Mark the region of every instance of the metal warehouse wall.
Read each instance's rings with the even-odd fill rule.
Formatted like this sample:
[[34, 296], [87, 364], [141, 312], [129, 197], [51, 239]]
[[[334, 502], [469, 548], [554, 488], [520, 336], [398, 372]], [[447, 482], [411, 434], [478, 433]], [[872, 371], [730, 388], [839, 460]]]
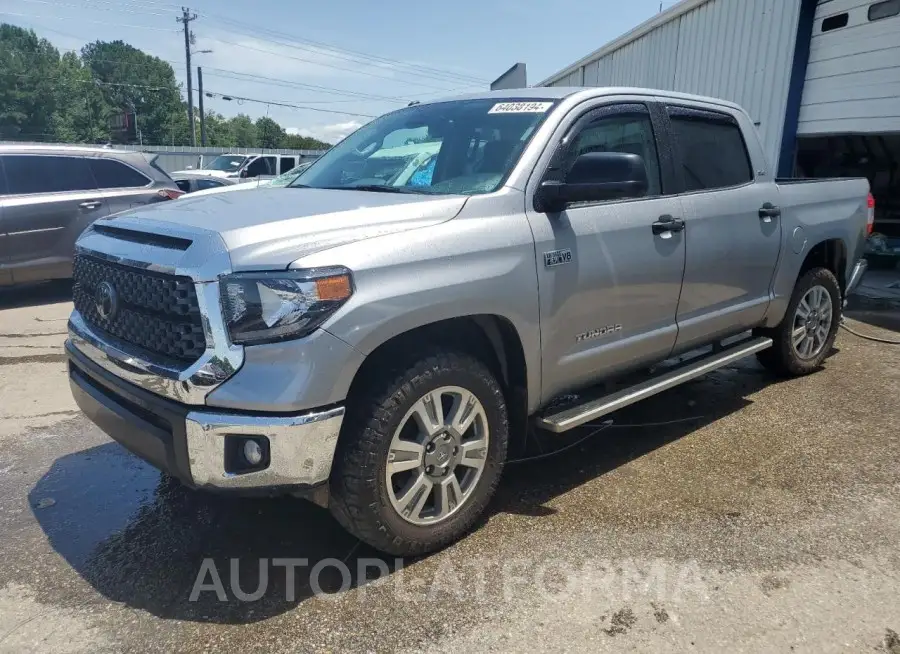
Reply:
[[[874, 0], [833, 0], [819, 3], [814, 22], [809, 61], [803, 93], [798, 133], [805, 134], [863, 133], [900, 131], [900, 15], [869, 22], [868, 11]], [[848, 13], [846, 26], [822, 33], [822, 20], [839, 15]]]
[[540, 84], [544, 86], [638, 86], [713, 96], [737, 102], [747, 110], [759, 128], [771, 166], [777, 165], [781, 143], [800, 9], [800, 0], [685, 0], [679, 4]]

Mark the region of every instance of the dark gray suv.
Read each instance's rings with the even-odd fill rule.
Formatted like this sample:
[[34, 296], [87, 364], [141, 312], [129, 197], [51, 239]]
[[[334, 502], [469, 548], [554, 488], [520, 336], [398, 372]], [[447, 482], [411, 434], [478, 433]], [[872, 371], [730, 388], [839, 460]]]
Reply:
[[130, 208], [173, 199], [182, 194], [171, 178], [142, 153], [118, 151], [105, 148], [27, 145], [0, 145], [0, 286], [71, 277], [75, 240], [95, 220]]

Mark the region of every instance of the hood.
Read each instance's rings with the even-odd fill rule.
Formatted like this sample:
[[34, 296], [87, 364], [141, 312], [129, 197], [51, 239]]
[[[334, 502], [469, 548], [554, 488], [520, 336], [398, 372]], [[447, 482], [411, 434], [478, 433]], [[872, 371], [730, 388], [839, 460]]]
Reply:
[[178, 200], [143, 207], [117, 214], [108, 224], [151, 232], [169, 232], [207, 234], [218, 233], [229, 252], [233, 270], [285, 268], [294, 261], [309, 254], [359, 240], [407, 230], [439, 224], [455, 217], [465, 204], [467, 196], [435, 196], [339, 190], [296, 188], [263, 188], [250, 193], [221, 193], [196, 197], [192, 194]]
[[266, 186], [270, 184], [272, 180], [252, 180], [252, 181], [233, 184], [207, 189], [192, 192], [192, 193], [180, 196], [179, 199], [186, 199], [200, 197], [210, 195], [235, 191], [252, 190], [262, 186]]
[[182, 176], [198, 175], [225, 178], [232, 177], [236, 177], [236, 173], [217, 170], [211, 170], [199, 168], [195, 169], [189, 169], [174, 171], [167, 173], [171, 176], [176, 175]]

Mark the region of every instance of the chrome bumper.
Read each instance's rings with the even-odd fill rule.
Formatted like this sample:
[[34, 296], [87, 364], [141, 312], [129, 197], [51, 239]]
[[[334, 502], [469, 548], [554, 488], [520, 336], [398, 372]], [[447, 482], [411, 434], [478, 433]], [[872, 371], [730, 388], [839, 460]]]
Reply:
[[[191, 477], [195, 485], [227, 489], [304, 486], [312, 486], [328, 480], [344, 414], [343, 406], [325, 410], [287, 417], [248, 416], [192, 411], [186, 417], [186, 437]], [[228, 436], [254, 436], [267, 438], [269, 443], [270, 464], [262, 470], [237, 474], [225, 470], [225, 441]]]
[[[65, 344], [69, 362], [69, 380], [74, 399], [83, 413], [113, 439], [147, 462], [192, 486], [220, 489], [251, 490], [278, 493], [295, 493], [328, 481], [345, 410], [340, 405], [288, 415], [205, 410], [169, 399], [126, 381], [89, 358], [70, 340]], [[262, 467], [247, 466], [238, 458], [240, 445], [248, 436], [267, 440], [268, 460]]]
[[848, 297], [860, 284], [867, 270], [868, 264], [865, 259], [861, 259], [855, 264], [845, 290], [844, 306], [846, 306]]

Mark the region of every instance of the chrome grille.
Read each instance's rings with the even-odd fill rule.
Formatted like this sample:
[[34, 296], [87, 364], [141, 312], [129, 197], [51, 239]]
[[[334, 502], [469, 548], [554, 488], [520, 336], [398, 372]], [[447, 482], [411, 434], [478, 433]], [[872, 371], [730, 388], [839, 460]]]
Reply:
[[196, 361], [206, 349], [206, 341], [194, 283], [190, 278], [155, 273], [113, 263], [86, 255], [75, 255], [73, 296], [75, 308], [89, 325], [129, 344], [158, 356], [188, 363]]

